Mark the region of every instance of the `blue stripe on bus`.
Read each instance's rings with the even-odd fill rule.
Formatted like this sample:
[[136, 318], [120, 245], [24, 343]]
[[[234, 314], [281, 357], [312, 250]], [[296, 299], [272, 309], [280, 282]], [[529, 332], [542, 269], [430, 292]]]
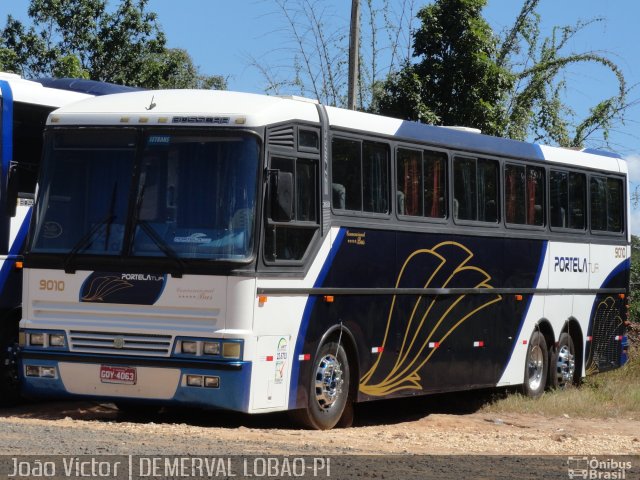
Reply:
[[7, 177], [13, 150], [13, 96], [11, 88], [8, 81], [0, 80], [0, 91], [2, 94], [2, 160], [1, 164], [2, 192], [6, 187]]
[[[531, 304], [535, 295], [529, 295], [517, 333], [512, 344], [511, 351], [509, 355], [508, 360], [504, 365], [498, 380], [502, 378], [507, 368], [511, 363], [512, 357], [516, 347], [519, 343], [519, 340], [527, 318]], [[534, 288], [538, 287], [543, 268], [546, 258], [546, 254], [549, 241], [543, 241], [535, 280], [533, 284]]]
[[[304, 347], [305, 339], [310, 317], [317, 299], [315, 295], [309, 296], [303, 313], [294, 351], [291, 374], [289, 401], [289, 408], [293, 409], [297, 407], [297, 390], [300, 367], [300, 362], [298, 358]], [[343, 241], [346, 229], [340, 228], [337, 236], [323, 265], [313, 286], [315, 289], [322, 286], [337, 253]]]

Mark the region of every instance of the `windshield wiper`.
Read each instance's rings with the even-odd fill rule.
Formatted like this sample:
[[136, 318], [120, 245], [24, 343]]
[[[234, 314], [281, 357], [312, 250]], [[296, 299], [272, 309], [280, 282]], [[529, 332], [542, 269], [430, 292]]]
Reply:
[[113, 186], [111, 198], [109, 206], [109, 210], [105, 218], [92, 227], [87, 233], [80, 238], [78, 242], [74, 245], [69, 253], [66, 257], [64, 263], [64, 267], [65, 273], [75, 273], [75, 269], [70, 266], [72, 261], [77, 255], [82, 250], [91, 244], [91, 239], [98, 231], [102, 226], [106, 225], [105, 244], [105, 251], [107, 251], [111, 228], [112, 223], [116, 217], [114, 213], [118, 182], [116, 181]]
[[64, 267], [65, 273], [75, 273], [76, 269], [70, 266], [72, 261], [80, 251], [84, 249], [91, 244], [91, 241], [94, 235], [105, 225], [109, 228], [116, 216], [110, 213], [105, 218], [96, 224], [82, 237], [79, 240], [73, 247], [65, 258], [64, 263]]
[[186, 267], [184, 262], [162, 237], [144, 220], [138, 220], [136, 222], [153, 242], [166, 256], [174, 261], [178, 269], [174, 274], [172, 271], [172, 276], [176, 278], [181, 278]]

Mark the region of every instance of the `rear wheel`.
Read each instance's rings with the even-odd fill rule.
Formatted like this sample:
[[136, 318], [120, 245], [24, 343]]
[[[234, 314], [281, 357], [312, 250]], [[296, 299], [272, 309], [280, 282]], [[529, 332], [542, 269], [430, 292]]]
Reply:
[[551, 357], [549, 376], [549, 383], [552, 388], [558, 388], [562, 389], [568, 386], [576, 384], [576, 359], [574, 343], [570, 335], [566, 332], [561, 334], [557, 346], [553, 350]]
[[339, 426], [346, 427], [351, 425], [353, 414], [353, 405], [349, 397], [350, 383], [350, 369], [346, 352], [342, 346], [335, 342], [328, 342], [321, 347], [316, 356], [308, 390], [308, 403], [306, 408], [292, 412], [294, 420], [309, 428], [323, 430]]
[[530, 397], [539, 397], [543, 392], [545, 388], [548, 371], [548, 365], [549, 361], [548, 350], [544, 336], [538, 331], [534, 331], [529, 341], [525, 365], [525, 371], [523, 387], [523, 393]]
[[17, 322], [9, 320], [0, 325], [0, 406], [12, 406], [18, 404], [21, 398], [17, 356], [18, 352], [18, 326]]

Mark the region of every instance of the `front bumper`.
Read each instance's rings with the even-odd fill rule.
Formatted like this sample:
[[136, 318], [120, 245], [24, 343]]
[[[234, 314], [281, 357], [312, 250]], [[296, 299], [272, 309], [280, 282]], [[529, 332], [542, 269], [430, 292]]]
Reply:
[[[65, 398], [83, 398], [107, 401], [128, 401], [166, 405], [178, 405], [225, 409], [248, 412], [252, 363], [243, 361], [221, 362], [189, 361], [170, 359], [123, 357], [99, 357], [66, 353], [53, 354], [23, 350], [20, 360], [20, 368], [23, 393], [26, 397]], [[107, 383], [100, 378], [101, 366], [124, 367], [135, 369], [136, 377], [134, 383]], [[218, 387], [188, 386], [186, 380], [188, 375], [219, 378]], [[31, 372], [37, 367], [44, 367], [50, 376], [44, 377], [27, 375], [28, 366]]]

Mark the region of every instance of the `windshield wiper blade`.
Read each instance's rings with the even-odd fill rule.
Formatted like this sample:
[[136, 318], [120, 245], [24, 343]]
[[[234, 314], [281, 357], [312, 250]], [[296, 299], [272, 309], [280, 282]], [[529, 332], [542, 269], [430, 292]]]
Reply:
[[177, 278], [181, 278], [186, 267], [184, 262], [162, 237], [144, 220], [138, 220], [137, 223], [158, 248], [169, 258], [174, 261], [177, 267], [177, 272], [172, 273], [173, 277]]
[[92, 238], [99, 230], [101, 228], [106, 225], [109, 227], [112, 223], [116, 216], [110, 213], [102, 220], [96, 224], [84, 235], [76, 243], [65, 258], [64, 263], [64, 267], [65, 273], [75, 273], [75, 268], [71, 267], [71, 263], [78, 253], [89, 245]]

